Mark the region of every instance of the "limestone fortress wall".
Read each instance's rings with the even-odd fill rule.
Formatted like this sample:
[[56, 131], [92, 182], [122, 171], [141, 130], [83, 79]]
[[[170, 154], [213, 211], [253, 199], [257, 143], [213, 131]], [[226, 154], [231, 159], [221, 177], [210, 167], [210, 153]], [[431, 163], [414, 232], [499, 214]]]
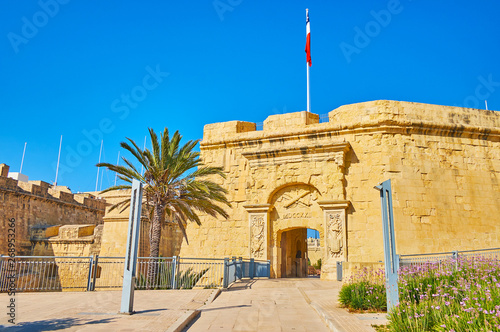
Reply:
[[263, 130], [256, 131], [256, 123], [234, 121], [205, 125], [200, 157], [206, 164], [223, 167], [228, 178], [219, 181], [228, 191], [232, 207], [228, 209], [230, 216], [229, 220], [202, 217], [202, 227], [191, 223], [187, 228], [190, 244], [183, 243], [180, 254], [187, 257], [208, 257], [241, 256], [272, 260], [272, 276], [291, 276], [299, 274], [306, 250], [304, 227], [319, 230], [322, 253], [322, 277], [333, 278], [336, 262], [378, 262], [383, 260], [382, 231], [379, 193], [374, 186], [390, 178], [392, 182], [397, 253], [406, 254], [500, 247], [500, 112], [415, 103], [380, 100], [344, 106], [329, 112], [329, 122], [319, 123], [319, 115], [305, 112], [271, 115], [264, 121]]
[[66, 187], [61, 186], [55, 187], [43, 181], [19, 181], [8, 177], [9, 166], [0, 163], [0, 254], [8, 255], [8, 225], [11, 218], [15, 218], [15, 238], [17, 255], [31, 255], [36, 243], [49, 236], [57, 236], [59, 227], [50, 227], [58, 225], [96, 225], [101, 224], [105, 211], [106, 202], [88, 193], [74, 194]]

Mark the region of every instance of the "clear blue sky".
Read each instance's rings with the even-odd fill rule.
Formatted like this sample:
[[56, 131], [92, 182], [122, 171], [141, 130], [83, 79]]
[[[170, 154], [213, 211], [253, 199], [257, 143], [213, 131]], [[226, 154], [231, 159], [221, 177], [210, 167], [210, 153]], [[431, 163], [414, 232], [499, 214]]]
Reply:
[[[63, 139], [59, 184], [68, 186], [74, 191], [93, 191], [95, 186], [101, 134], [104, 141], [103, 161], [116, 162], [120, 142], [128, 136], [142, 145], [148, 128], [178, 130], [188, 139], [201, 139], [204, 124], [232, 120], [262, 122], [268, 115], [305, 110], [306, 104], [305, 7], [310, 9], [312, 43], [311, 104], [313, 113], [325, 114], [341, 105], [380, 99], [387, 99], [483, 108], [487, 97], [489, 109], [500, 109], [500, 4], [496, 1], [431, 0], [371, 1], [268, 1], [253, 0], [159, 1], [3, 0], [0, 5], [0, 108], [2, 117], [0, 135], [0, 163], [8, 163], [13, 171], [19, 171], [24, 143], [28, 142], [23, 171], [32, 180], [54, 181], [60, 134]], [[102, 189], [113, 183], [114, 174], [104, 172]]]

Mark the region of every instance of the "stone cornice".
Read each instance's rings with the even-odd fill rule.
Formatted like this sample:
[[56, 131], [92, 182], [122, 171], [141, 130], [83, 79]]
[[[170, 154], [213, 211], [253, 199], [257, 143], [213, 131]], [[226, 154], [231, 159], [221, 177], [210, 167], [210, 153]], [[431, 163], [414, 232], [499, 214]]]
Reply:
[[317, 202], [320, 207], [324, 210], [331, 210], [346, 209], [351, 205], [350, 201], [346, 200], [333, 200], [329, 201], [319, 201]]
[[236, 147], [244, 147], [246, 148], [257, 147], [262, 143], [274, 143], [276, 140], [284, 143], [305, 139], [315, 139], [317, 140], [325, 138], [338, 137], [342, 135], [354, 133], [379, 132], [386, 132], [406, 134], [419, 134], [434, 135], [454, 137], [466, 137], [485, 140], [500, 141], [500, 127], [485, 127], [465, 125], [449, 124], [441, 124], [429, 121], [405, 120], [400, 118], [395, 120], [386, 119], [374, 120], [344, 124], [323, 123], [307, 125], [303, 128], [287, 131], [279, 131], [273, 132], [257, 131], [241, 133], [229, 138], [225, 138], [216, 140], [203, 141], [199, 144], [201, 149], [212, 149]]
[[243, 206], [249, 214], [250, 213], [264, 213], [268, 212], [271, 206], [270, 204], [253, 204], [251, 205], [245, 205]]
[[317, 161], [334, 160], [338, 165], [343, 166], [345, 154], [350, 148], [350, 143], [344, 141], [334, 143], [319, 145], [306, 144], [283, 147], [272, 149], [263, 149], [245, 152], [241, 154], [248, 159], [251, 167], [272, 164], [289, 163], [307, 161]]

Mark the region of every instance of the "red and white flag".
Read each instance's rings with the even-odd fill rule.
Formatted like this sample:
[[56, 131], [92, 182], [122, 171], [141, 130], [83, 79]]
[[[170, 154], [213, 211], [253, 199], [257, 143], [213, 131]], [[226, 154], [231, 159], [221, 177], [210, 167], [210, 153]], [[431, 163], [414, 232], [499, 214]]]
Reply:
[[308, 9], [306, 9], [306, 43], [305, 50], [307, 59], [307, 63], [310, 65], [308, 66], [312, 66], [311, 54], [310, 35], [310, 25], [309, 18]]

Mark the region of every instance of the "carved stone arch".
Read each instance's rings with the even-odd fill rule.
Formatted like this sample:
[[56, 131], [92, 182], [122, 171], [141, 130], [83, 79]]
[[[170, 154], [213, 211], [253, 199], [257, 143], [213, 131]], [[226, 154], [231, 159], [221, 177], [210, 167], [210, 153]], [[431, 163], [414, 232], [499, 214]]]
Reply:
[[273, 199], [279, 191], [283, 189], [288, 187], [299, 186], [308, 186], [315, 189], [321, 196], [325, 196], [327, 192], [326, 186], [322, 183], [314, 183], [320, 181], [315, 180], [308, 182], [303, 181], [291, 182], [284, 182], [282, 183], [278, 182], [276, 188], [268, 188], [264, 193], [263, 197], [267, 197], [267, 204], [273, 204]]

